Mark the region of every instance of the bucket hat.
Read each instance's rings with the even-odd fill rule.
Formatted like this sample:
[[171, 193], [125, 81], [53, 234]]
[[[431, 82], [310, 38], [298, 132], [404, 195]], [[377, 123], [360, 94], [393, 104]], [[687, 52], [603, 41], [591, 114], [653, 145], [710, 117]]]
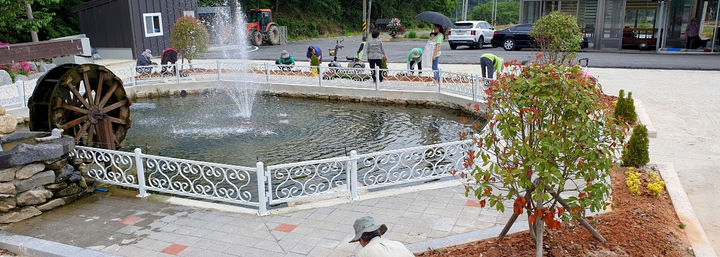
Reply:
[[412, 52], [412, 58], [417, 58], [421, 57], [419, 51], [417, 49], [413, 49]]
[[363, 233], [368, 232], [379, 230], [380, 234], [383, 235], [387, 230], [387, 226], [384, 224], [377, 225], [374, 221], [374, 217], [366, 216], [356, 219], [353, 226], [355, 232], [355, 236], [353, 238], [349, 243], [353, 243], [359, 240]]
[[286, 50], [282, 50], [284, 51], [281, 51], [281, 57], [284, 58], [289, 58], [289, 54]]

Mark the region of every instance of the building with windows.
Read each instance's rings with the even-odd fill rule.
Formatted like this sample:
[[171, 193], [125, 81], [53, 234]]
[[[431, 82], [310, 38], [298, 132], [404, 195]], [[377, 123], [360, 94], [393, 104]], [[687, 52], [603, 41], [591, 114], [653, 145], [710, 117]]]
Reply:
[[73, 7], [73, 11], [79, 16], [79, 20], [81, 32], [89, 37], [92, 45], [104, 58], [114, 58], [133, 59], [146, 49], [151, 49], [152, 53], [157, 56], [166, 48], [170, 46], [170, 32], [176, 19], [181, 16], [196, 16], [197, 0], [93, 0]]
[[662, 49], [670, 51], [678, 51], [688, 48], [688, 41], [686, 37], [686, 31], [693, 20], [698, 21], [698, 32], [699, 40], [694, 40], [690, 50], [681, 51], [719, 51], [720, 39], [718, 35], [718, 19], [720, 7], [720, 0], [666, 0], [662, 1], [654, 0], [520, 0], [520, 23], [532, 23], [541, 17], [553, 11], [559, 11], [576, 16], [585, 36], [588, 40], [590, 49], [615, 50], [626, 48], [655, 49]]

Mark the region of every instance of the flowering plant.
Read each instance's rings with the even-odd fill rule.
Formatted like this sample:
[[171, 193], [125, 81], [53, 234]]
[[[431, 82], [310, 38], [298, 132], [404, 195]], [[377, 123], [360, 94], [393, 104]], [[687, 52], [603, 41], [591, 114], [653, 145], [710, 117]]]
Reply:
[[397, 36], [397, 35], [401, 35], [405, 33], [406, 29], [401, 23], [400, 19], [396, 18], [392, 18], [387, 27], [390, 33], [390, 34], [393, 38]]

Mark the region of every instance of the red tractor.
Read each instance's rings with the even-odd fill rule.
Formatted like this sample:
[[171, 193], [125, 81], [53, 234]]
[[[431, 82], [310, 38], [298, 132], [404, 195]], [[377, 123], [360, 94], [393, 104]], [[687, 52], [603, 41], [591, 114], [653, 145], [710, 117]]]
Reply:
[[247, 12], [247, 24], [248, 22], [247, 33], [248, 39], [254, 46], [259, 46], [266, 42], [272, 45], [280, 44], [281, 38], [280, 31], [276, 23], [273, 22], [272, 15], [272, 11], [269, 9], [252, 9]]

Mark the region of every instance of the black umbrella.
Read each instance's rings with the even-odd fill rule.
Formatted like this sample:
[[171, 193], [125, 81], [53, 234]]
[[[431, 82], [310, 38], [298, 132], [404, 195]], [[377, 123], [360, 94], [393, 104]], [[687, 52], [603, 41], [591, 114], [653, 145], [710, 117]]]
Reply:
[[452, 21], [446, 16], [440, 13], [431, 11], [425, 11], [415, 16], [415, 18], [421, 20], [425, 21], [445, 27], [454, 28], [454, 25]]

